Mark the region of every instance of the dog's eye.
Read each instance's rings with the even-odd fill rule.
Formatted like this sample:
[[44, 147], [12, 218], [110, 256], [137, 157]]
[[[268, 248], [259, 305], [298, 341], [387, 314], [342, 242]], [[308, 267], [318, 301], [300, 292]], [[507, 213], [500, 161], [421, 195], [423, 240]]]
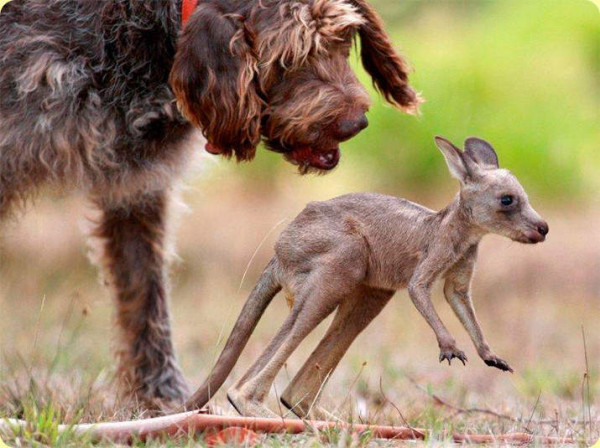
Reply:
[[508, 206], [512, 205], [514, 201], [514, 197], [511, 195], [503, 195], [500, 200], [500, 201], [503, 206]]

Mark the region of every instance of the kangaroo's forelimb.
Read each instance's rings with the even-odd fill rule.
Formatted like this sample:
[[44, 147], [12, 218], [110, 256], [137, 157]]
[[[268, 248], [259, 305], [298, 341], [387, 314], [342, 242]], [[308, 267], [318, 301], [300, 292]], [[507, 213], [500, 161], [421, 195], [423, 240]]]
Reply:
[[494, 354], [484, 336], [473, 306], [470, 290], [471, 282], [477, 255], [477, 246], [472, 246], [458, 262], [447, 271], [444, 287], [444, 294], [447, 301], [469, 335], [481, 359], [489, 366], [495, 367], [501, 370], [506, 371], [513, 372], [512, 367], [505, 361], [498, 357]]

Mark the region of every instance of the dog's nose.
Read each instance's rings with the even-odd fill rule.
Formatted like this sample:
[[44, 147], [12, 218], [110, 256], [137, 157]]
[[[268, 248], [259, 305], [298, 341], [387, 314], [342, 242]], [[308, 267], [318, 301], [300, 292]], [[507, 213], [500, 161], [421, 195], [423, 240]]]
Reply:
[[359, 118], [355, 119], [345, 119], [341, 120], [338, 124], [337, 133], [337, 137], [342, 141], [348, 140], [356, 135], [368, 126], [368, 120], [366, 115], [362, 114]]
[[541, 235], [546, 236], [549, 232], [549, 228], [548, 224], [544, 221], [543, 221], [537, 224], [537, 230]]

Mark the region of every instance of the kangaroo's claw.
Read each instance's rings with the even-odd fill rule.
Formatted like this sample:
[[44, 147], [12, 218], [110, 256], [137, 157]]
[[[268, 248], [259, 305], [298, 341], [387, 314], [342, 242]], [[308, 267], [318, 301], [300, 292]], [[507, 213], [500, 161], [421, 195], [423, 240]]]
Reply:
[[493, 355], [488, 358], [484, 359], [485, 364], [489, 366], [497, 368], [503, 371], [507, 371], [513, 373], [514, 371], [512, 367], [505, 361], [498, 357], [494, 355]]
[[439, 360], [440, 363], [444, 361], [444, 360], [448, 360], [449, 365], [451, 365], [451, 359], [455, 358], [459, 359], [465, 366], [468, 359], [464, 352], [455, 348], [451, 349], [442, 349], [440, 353]]

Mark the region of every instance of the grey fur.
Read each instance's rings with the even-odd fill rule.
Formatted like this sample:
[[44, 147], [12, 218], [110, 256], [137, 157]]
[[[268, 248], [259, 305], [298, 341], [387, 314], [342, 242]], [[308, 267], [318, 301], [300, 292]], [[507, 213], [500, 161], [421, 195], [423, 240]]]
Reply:
[[193, 128], [181, 115], [168, 83], [171, 61], [175, 54], [180, 25], [180, 0], [159, 1], [101, 0], [14, 0], [4, 6], [0, 15], [0, 220], [12, 216], [45, 184], [64, 192], [76, 189], [85, 192], [102, 213], [94, 233], [98, 237], [100, 262], [106, 269], [106, 279], [113, 291], [119, 324], [118, 373], [122, 392], [138, 406], [159, 407], [183, 400], [189, 392], [177, 363], [172, 343], [168, 308], [166, 217], [172, 184], [184, 168], [193, 148], [185, 142], [191, 137]]
[[[445, 280], [444, 293], [449, 304], [471, 337], [479, 355], [486, 364], [507, 371], [513, 371], [508, 363], [493, 353], [483, 335], [471, 301], [470, 286], [479, 243], [486, 233], [495, 233], [523, 243], [543, 242], [549, 228], [531, 206], [524, 190], [516, 178], [508, 171], [497, 167], [497, 156], [490, 144], [480, 139], [468, 139], [464, 153], [446, 139], [437, 136], [436, 143], [446, 158], [451, 173], [460, 181], [461, 187], [453, 202], [441, 211], [436, 212], [401, 198], [370, 193], [349, 194], [328, 201], [309, 204], [281, 234], [267, 276], [263, 275], [255, 291], [269, 291], [265, 297], [252, 293], [214, 370], [218, 375], [207, 380], [213, 394], [226, 378], [246, 342], [275, 286], [282, 288], [292, 306], [291, 313], [262, 355], [228, 393], [229, 400], [242, 415], [277, 417], [262, 404], [275, 376], [295, 348], [320, 322], [337, 309], [336, 315], [326, 335], [281, 396], [281, 401], [297, 415], [327, 418], [327, 414], [316, 406], [320, 391], [353, 340], [385, 306], [396, 290], [406, 288], [414, 304], [434, 331], [440, 350], [439, 362], [456, 358], [465, 363], [467, 359], [443, 324], [433, 306], [430, 296], [433, 283], [441, 277]], [[188, 403], [188, 408], [203, 406], [210, 396], [197, 394]], [[248, 313], [248, 309], [261, 307], [259, 313]], [[272, 286], [266, 289], [259, 285], [266, 282]]]
[[354, 35], [359, 35], [366, 52], [362, 60], [378, 89], [390, 103], [406, 111], [416, 111], [420, 99], [408, 83], [406, 63], [395, 51], [380, 19], [366, 0], [207, 0], [199, 2], [183, 28], [181, 14], [182, 0], [13, 0], [4, 6], [0, 15], [0, 221], [15, 214], [42, 186], [50, 185], [63, 193], [76, 189], [85, 192], [102, 214], [94, 233], [100, 243], [100, 259], [116, 303], [120, 337], [118, 376], [125, 392], [143, 406], [166, 405], [183, 400], [189, 394], [175, 358], [169, 321], [167, 263], [168, 209], [173, 187], [194, 150], [194, 125], [205, 135], [207, 151], [251, 161], [261, 140], [298, 167], [301, 173], [334, 169], [340, 159], [339, 143], [353, 137], [365, 127], [369, 98], [347, 62]]

